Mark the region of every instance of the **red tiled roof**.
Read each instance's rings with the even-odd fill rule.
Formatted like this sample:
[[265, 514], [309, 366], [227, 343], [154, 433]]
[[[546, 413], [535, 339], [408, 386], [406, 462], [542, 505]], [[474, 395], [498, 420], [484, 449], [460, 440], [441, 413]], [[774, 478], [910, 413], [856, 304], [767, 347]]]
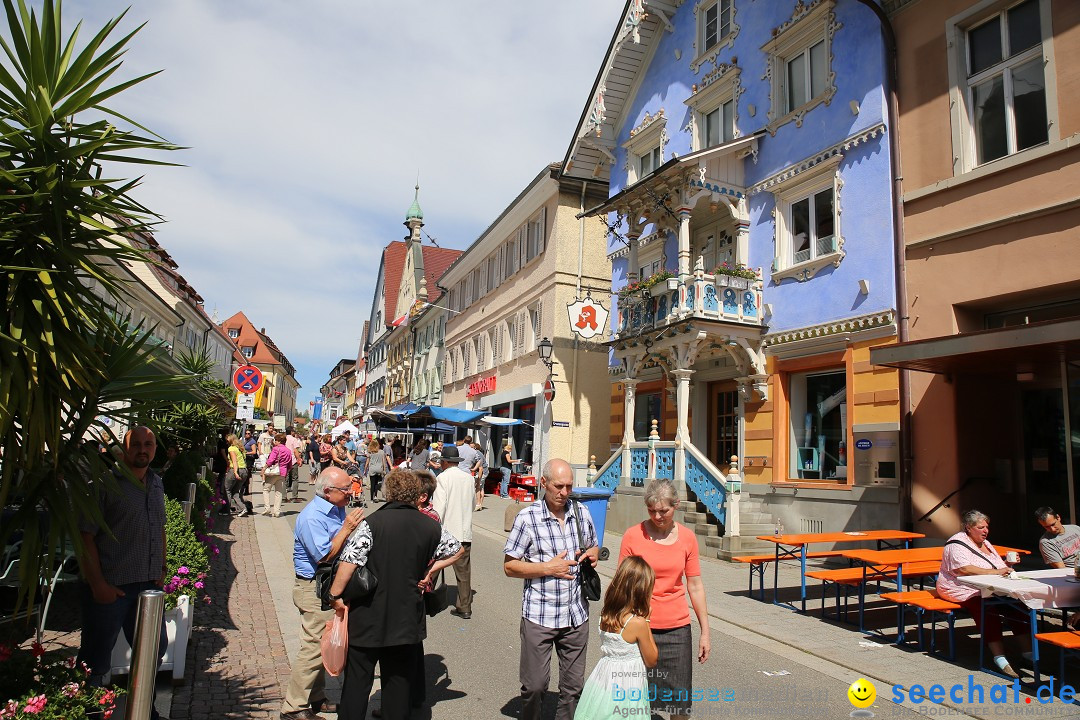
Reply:
[[250, 347], [254, 348], [251, 358], [245, 358], [245, 362], [283, 365], [292, 372], [292, 367], [288, 360], [267, 335], [256, 329], [244, 313], [240, 311], [224, 321], [221, 326], [227, 333], [231, 329], [239, 329], [239, 335], [234, 341], [238, 348]]
[[[406, 256], [406, 243], [402, 241], [393, 241], [385, 248], [383, 257], [384, 279], [385, 315], [383, 319], [384, 323], [389, 323], [396, 319], [396, 303]], [[383, 328], [377, 328], [376, 333], [381, 332]]]
[[443, 292], [437, 288], [437, 284], [444, 272], [464, 251], [430, 246], [423, 246], [422, 250], [424, 261], [425, 276], [429, 303], [435, 303]]

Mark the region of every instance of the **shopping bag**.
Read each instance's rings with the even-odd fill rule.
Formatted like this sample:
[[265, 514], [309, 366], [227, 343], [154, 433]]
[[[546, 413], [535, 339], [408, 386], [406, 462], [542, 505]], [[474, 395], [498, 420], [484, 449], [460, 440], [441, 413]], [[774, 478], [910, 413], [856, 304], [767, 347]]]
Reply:
[[343, 613], [335, 613], [334, 618], [326, 622], [325, 628], [321, 641], [321, 650], [324, 668], [329, 675], [336, 677], [341, 673], [344, 667], [348, 648], [348, 608], [346, 607]]

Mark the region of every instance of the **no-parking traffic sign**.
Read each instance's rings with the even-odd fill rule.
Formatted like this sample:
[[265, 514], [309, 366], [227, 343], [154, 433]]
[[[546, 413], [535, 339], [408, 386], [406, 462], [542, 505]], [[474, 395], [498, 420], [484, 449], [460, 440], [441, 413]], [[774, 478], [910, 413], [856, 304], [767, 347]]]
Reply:
[[233, 385], [240, 393], [249, 394], [256, 393], [262, 386], [264, 382], [264, 377], [262, 371], [254, 365], [249, 364], [238, 367], [233, 376]]

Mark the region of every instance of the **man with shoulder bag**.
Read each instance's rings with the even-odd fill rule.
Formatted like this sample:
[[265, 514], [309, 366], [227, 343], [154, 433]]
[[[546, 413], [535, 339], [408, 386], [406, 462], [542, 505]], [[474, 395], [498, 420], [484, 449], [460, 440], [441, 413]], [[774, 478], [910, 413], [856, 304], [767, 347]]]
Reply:
[[332, 711], [325, 703], [325, 681], [320, 642], [326, 622], [332, 618], [334, 610], [324, 610], [316, 589], [316, 570], [319, 565], [331, 563], [337, 557], [349, 536], [363, 519], [363, 510], [355, 509], [346, 514], [345, 507], [349, 501], [350, 478], [339, 468], [331, 467], [321, 472], [316, 483], [316, 496], [301, 511], [297, 518], [294, 536], [294, 564], [295, 576], [293, 601], [301, 615], [301, 646], [292, 662], [292, 669], [280, 715], [283, 720], [319, 720], [318, 710]]

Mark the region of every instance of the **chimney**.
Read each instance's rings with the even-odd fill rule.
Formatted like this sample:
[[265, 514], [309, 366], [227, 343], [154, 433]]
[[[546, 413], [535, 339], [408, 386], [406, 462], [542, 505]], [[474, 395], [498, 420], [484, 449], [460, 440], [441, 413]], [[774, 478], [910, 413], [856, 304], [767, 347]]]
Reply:
[[266, 334], [265, 327], [264, 327], [260, 329], [260, 333], [264, 335]]

